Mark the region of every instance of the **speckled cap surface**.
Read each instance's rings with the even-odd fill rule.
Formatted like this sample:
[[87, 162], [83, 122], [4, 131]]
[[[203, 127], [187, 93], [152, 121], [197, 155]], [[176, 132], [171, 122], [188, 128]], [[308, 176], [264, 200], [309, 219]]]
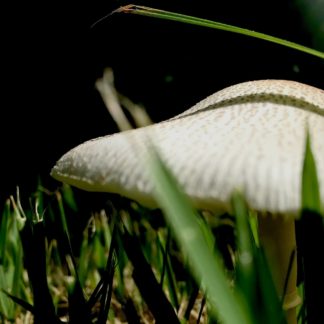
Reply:
[[64, 155], [53, 168], [51, 174], [56, 179], [86, 190], [118, 193], [151, 207], [155, 206], [151, 177], [141, 157], [145, 143], [152, 142], [163, 160], [176, 177], [186, 193], [198, 208], [227, 209], [232, 192], [237, 189], [242, 191], [251, 207], [257, 210], [275, 213], [297, 214], [301, 204], [301, 182], [307, 126], [309, 131], [319, 179], [322, 203], [324, 204], [324, 91], [313, 87], [292, 81], [274, 80], [262, 80], [246, 82], [226, 88], [208, 97], [183, 113], [166, 121], [146, 127], [98, 138], [81, 144]]

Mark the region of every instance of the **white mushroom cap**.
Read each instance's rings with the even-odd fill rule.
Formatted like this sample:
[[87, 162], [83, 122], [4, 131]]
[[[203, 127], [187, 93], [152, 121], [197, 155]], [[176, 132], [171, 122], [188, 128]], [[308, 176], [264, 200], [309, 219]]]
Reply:
[[51, 173], [54, 178], [85, 190], [118, 193], [151, 207], [156, 206], [153, 195], [153, 184], [140, 156], [143, 143], [152, 142], [187, 194], [198, 208], [228, 209], [231, 195], [237, 189], [242, 190], [251, 207], [259, 211], [266, 211], [274, 213], [297, 214], [301, 205], [301, 182], [307, 126], [310, 134], [312, 148], [316, 163], [321, 193], [321, 200], [324, 205], [324, 91], [313, 87], [292, 81], [274, 80], [264, 80], [243, 83], [229, 87], [210, 96], [185, 112], [169, 120], [147, 127], [98, 138], [84, 143], [65, 154], [57, 163]]

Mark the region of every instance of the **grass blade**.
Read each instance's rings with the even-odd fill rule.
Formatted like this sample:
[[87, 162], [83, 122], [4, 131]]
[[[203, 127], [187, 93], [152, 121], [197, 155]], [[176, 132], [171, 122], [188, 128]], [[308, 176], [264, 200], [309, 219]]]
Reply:
[[170, 259], [169, 254], [170, 243], [171, 237], [169, 231], [168, 231], [165, 244], [165, 247], [163, 247], [162, 238], [157, 237], [157, 242], [159, 247], [160, 247], [163, 257], [161, 276], [161, 285], [163, 288], [163, 282], [165, 278], [166, 282], [170, 296], [171, 301], [174, 307], [178, 310], [179, 308], [179, 303], [177, 295], [177, 290], [175, 276]]
[[248, 302], [251, 306], [256, 304], [255, 298], [257, 298], [255, 288], [257, 284], [256, 278], [257, 279], [254, 256], [255, 258], [255, 252], [254, 247], [252, 243], [252, 235], [251, 230], [249, 224], [249, 215], [247, 207], [243, 198], [240, 193], [236, 192], [232, 197], [232, 202], [233, 210], [235, 215], [237, 232], [238, 259], [236, 269], [237, 284], [244, 293]]
[[323, 280], [324, 267], [323, 262], [319, 262], [321, 257], [317, 251], [321, 251], [324, 244], [324, 219], [321, 213], [321, 206], [319, 185], [318, 180], [315, 162], [311, 147], [311, 139], [307, 131], [303, 169], [302, 184], [302, 213], [298, 235], [301, 239], [299, 243], [300, 245], [300, 256], [302, 259], [304, 274], [304, 288], [307, 319], [308, 323], [321, 323], [324, 321], [322, 296], [324, 289], [324, 278]]
[[150, 171], [156, 188], [155, 197], [163, 211], [173, 233], [184, 253], [188, 258], [197, 282], [202, 284], [203, 289], [207, 291], [207, 297], [211, 305], [213, 313], [218, 315], [224, 322], [234, 324], [251, 323], [250, 315], [243, 298], [231, 290], [227, 281], [221, 259], [219, 255], [213, 253], [210, 247], [210, 240], [206, 236], [208, 229], [203, 227], [203, 222], [198, 222], [198, 215], [191, 207], [186, 197], [179, 188], [176, 181], [166, 168], [153, 148], [151, 154], [147, 156], [148, 160], [146, 164]]
[[129, 5], [120, 8], [115, 11], [116, 12], [128, 13], [152, 17], [160, 19], [175, 21], [205, 27], [236, 33], [260, 39], [281, 45], [324, 59], [324, 53], [320, 51], [286, 40], [276, 37], [262, 33], [246, 29], [231, 25], [195, 17], [176, 13], [142, 6], [133, 5]]
[[160, 285], [157, 281], [149, 263], [148, 263], [143, 254], [139, 243], [135, 237], [133, 236], [124, 228], [119, 230], [119, 234], [122, 239], [122, 243], [128, 257], [134, 266], [133, 275], [134, 280], [142, 296], [156, 320], [157, 323], [180, 323], [171, 304], [167, 299]]
[[7, 239], [8, 225], [10, 210], [10, 203], [9, 199], [8, 199], [5, 204], [5, 208], [3, 214], [2, 212], [2, 216], [0, 224], [0, 264], [2, 264], [4, 263], [5, 253], [6, 243]]
[[135, 307], [133, 302], [131, 298], [127, 298], [124, 305], [123, 309], [128, 323], [133, 324], [140, 324], [142, 323], [139, 316], [138, 315]]
[[257, 247], [252, 230], [251, 221], [251, 215], [242, 194], [235, 192], [232, 197], [232, 202], [233, 210], [235, 215], [237, 231], [237, 242], [238, 254], [236, 270], [237, 284], [242, 291], [247, 300], [256, 323], [279, 323], [285, 323], [284, 315], [282, 309], [280, 301], [277, 295], [268, 264], [265, 259], [262, 249]]
[[14, 302], [22, 307], [26, 310], [34, 314], [34, 309], [33, 305], [32, 305], [24, 300], [15, 296], [4, 290], [1, 290], [4, 294]]
[[321, 209], [319, 186], [314, 157], [311, 148], [311, 140], [308, 130], [307, 132], [306, 142], [305, 149], [305, 154], [303, 167], [302, 182], [302, 209], [320, 213]]
[[113, 280], [115, 269], [115, 257], [114, 259], [115, 252], [116, 238], [115, 240], [116, 232], [115, 226], [112, 233], [111, 245], [110, 243], [109, 252], [106, 268], [104, 276], [104, 281], [102, 287], [102, 292], [100, 306], [100, 310], [98, 318], [98, 324], [102, 324], [106, 323], [111, 302], [112, 293], [113, 287]]
[[[22, 228], [21, 217], [17, 208], [16, 204], [12, 203], [13, 209], [10, 208], [10, 202], [9, 198], [6, 202], [0, 226], [0, 303], [0, 313], [4, 315], [5, 318], [11, 319], [15, 318], [19, 310], [13, 300], [8, 298], [9, 294], [10, 294], [19, 298], [26, 293], [23, 281], [23, 251], [20, 239], [19, 230]], [[4, 292], [8, 292], [4, 296]]]
[[43, 221], [33, 224], [29, 219], [22, 233], [22, 238], [24, 249], [24, 253], [26, 260], [26, 266], [31, 285], [32, 285], [34, 298], [34, 305], [35, 323], [43, 323], [56, 324], [60, 322], [56, 316], [52, 298], [50, 292], [47, 280], [46, 265], [45, 236], [44, 226]]

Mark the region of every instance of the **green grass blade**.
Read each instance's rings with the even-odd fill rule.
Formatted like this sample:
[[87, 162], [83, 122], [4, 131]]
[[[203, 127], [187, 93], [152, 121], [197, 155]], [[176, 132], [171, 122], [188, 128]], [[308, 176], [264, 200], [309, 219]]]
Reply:
[[261, 249], [257, 247], [252, 230], [251, 215], [249, 210], [243, 197], [239, 192], [235, 192], [232, 197], [232, 201], [233, 211], [235, 215], [237, 232], [237, 239], [238, 259], [236, 269], [237, 284], [246, 298], [250, 307], [252, 313], [255, 318], [255, 323], [285, 323], [280, 301], [278, 298], [272, 279], [268, 265]]
[[256, 304], [256, 277], [257, 279], [254, 258], [255, 251], [254, 250], [254, 246], [252, 245], [253, 239], [252, 233], [249, 224], [249, 213], [243, 197], [240, 193], [237, 192], [232, 195], [232, 203], [233, 209], [235, 216], [236, 222], [237, 234], [238, 258], [236, 270], [237, 283], [240, 288], [243, 292], [248, 302], [251, 306]]
[[73, 211], [77, 212], [78, 210], [77, 203], [76, 203], [72, 189], [69, 185], [65, 184], [63, 184], [62, 190], [62, 194], [65, 202]]
[[259, 297], [262, 301], [261, 307], [254, 307], [259, 313], [260, 319], [260, 323], [270, 324], [275, 323], [285, 324], [286, 322], [283, 311], [282, 310], [282, 306], [277, 294], [268, 263], [262, 249], [256, 254], [256, 261], [255, 259], [256, 268], [258, 272], [258, 279], [260, 287], [260, 295]]
[[[19, 227], [20, 217], [16, 209], [11, 210], [10, 206], [10, 202], [9, 198], [6, 202], [5, 209], [3, 213], [0, 231], [0, 291], [9, 292], [13, 295], [19, 297], [24, 291], [22, 284], [23, 272], [23, 253], [19, 233]], [[11, 299], [8, 299], [8, 294], [6, 295], [0, 292], [0, 313], [2, 313], [8, 318], [13, 319], [17, 313], [17, 305], [13, 303]]]
[[307, 132], [303, 169], [302, 180], [302, 209], [307, 210], [314, 212], [320, 213], [321, 207], [319, 186], [316, 168], [315, 162], [311, 147], [311, 140], [308, 130]]
[[[13, 257], [14, 264], [14, 268], [12, 284], [12, 288], [11, 293], [16, 296], [19, 296], [20, 294], [22, 281], [24, 268], [23, 259], [23, 249], [20, 240], [17, 240]], [[18, 232], [17, 223], [15, 224], [17, 236], [19, 235]]]
[[199, 288], [196, 283], [192, 280], [189, 284], [187, 282], [187, 294], [188, 302], [186, 310], [184, 315], [184, 319], [189, 322], [191, 310], [192, 311], [194, 309], [195, 303], [199, 295]]
[[34, 313], [34, 309], [33, 305], [32, 305], [24, 300], [13, 295], [6, 291], [2, 290], [2, 292], [16, 304], [21, 306], [22, 307], [26, 310], [32, 313]]
[[176, 13], [152, 8], [141, 6], [132, 5], [128, 5], [117, 10], [114, 12], [119, 12], [135, 14], [152, 17], [160, 19], [175, 21], [205, 27], [236, 33], [260, 39], [281, 45], [324, 59], [324, 53], [320, 51], [286, 40], [276, 37], [262, 33], [246, 29], [231, 25], [195, 17]]
[[9, 199], [8, 199], [5, 204], [5, 208], [3, 213], [2, 214], [0, 225], [0, 264], [3, 264], [5, 256], [5, 252], [7, 236], [8, 227], [8, 223], [10, 211], [10, 203]]
[[224, 322], [234, 324], [251, 323], [249, 312], [242, 297], [231, 290], [224, 272], [224, 268], [220, 256], [212, 252], [210, 248], [210, 243], [206, 237], [207, 229], [202, 229], [203, 223], [198, 221], [198, 215], [191, 207], [186, 197], [179, 188], [176, 181], [163, 164], [157, 154], [153, 153], [148, 157], [147, 166], [151, 172], [153, 180], [156, 185], [156, 199], [164, 212], [171, 229], [184, 253], [189, 261], [195, 277], [198, 283], [202, 282], [202, 286], [207, 292], [208, 299], [211, 305], [213, 313], [218, 315]]
[[164, 277], [167, 285], [170, 296], [170, 299], [174, 308], [178, 310], [180, 305], [179, 304], [177, 293], [178, 289], [177, 288], [177, 283], [175, 278], [175, 274], [172, 268], [172, 264], [169, 256], [170, 240], [169, 230], [166, 239], [164, 240], [162, 235], [158, 235], [157, 238], [157, 243], [160, 248], [161, 252], [163, 256], [161, 276], [161, 285], [163, 286]]
[[180, 323], [171, 304], [168, 300], [156, 278], [151, 266], [146, 259], [143, 253], [137, 238], [131, 235], [127, 230], [127, 229], [120, 226], [118, 233], [122, 239], [122, 245], [126, 253], [134, 268], [132, 274], [132, 276], [140, 292], [143, 299], [148, 306], [157, 323]]
[[324, 269], [323, 262], [320, 262], [320, 251], [324, 243], [324, 219], [321, 210], [320, 191], [315, 162], [311, 147], [311, 140], [308, 130], [307, 132], [302, 179], [302, 210], [300, 222], [300, 234], [301, 240], [299, 256], [302, 260], [304, 272], [304, 297], [306, 308], [307, 319], [309, 323], [323, 323], [324, 317], [322, 310], [323, 303], [322, 298], [324, 287], [324, 282], [323, 275]]
[[1, 321], [1, 315], [9, 319], [13, 319], [12, 314], [13, 303], [8, 297], [6, 294], [7, 289], [9, 289], [7, 280], [8, 274], [8, 269], [5, 269], [3, 265], [0, 265], [0, 323]]
[[71, 240], [70, 239], [70, 238], [68, 226], [65, 212], [63, 203], [62, 196], [60, 192], [56, 192], [56, 196], [59, 209], [60, 219], [61, 217], [62, 228], [67, 237], [70, 245]]

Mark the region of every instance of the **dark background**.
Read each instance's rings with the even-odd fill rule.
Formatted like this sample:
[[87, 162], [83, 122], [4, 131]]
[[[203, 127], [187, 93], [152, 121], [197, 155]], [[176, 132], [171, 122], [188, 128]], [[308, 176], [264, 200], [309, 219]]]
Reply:
[[[109, 12], [130, 2], [113, 0], [100, 1], [95, 0], [82, 3], [73, 1], [53, 1], [31, 4], [12, 2], [9, 7], [1, 10], [4, 24], [2, 42], [2, 88], [0, 120], [0, 202], [15, 190], [15, 186], [19, 185], [23, 194], [29, 195], [36, 187], [37, 177], [40, 176], [44, 185], [51, 189], [59, 185], [47, 175], [58, 158], [70, 148], [88, 139], [117, 131], [100, 98], [94, 87], [95, 80], [101, 76], [104, 68], [110, 66], [114, 69], [116, 88], [137, 103], [143, 104], [154, 121], [165, 119], [185, 110], [198, 101], [216, 91], [229, 85], [249, 80], [276, 78], [294, 80], [323, 88], [324, 60], [277, 45], [235, 34], [144, 17], [129, 15], [113, 15], [90, 29], [93, 23]], [[304, 2], [311, 6], [303, 5], [303, 0], [275, 0], [271, 1], [247, 0], [220, 1], [210, 0], [191, 1], [187, 0], [159, 1], [139, 1], [135, 3], [219, 21], [259, 31], [300, 43], [324, 51], [323, 32], [319, 29], [324, 19], [324, 6], [313, 9], [314, 0]]]

